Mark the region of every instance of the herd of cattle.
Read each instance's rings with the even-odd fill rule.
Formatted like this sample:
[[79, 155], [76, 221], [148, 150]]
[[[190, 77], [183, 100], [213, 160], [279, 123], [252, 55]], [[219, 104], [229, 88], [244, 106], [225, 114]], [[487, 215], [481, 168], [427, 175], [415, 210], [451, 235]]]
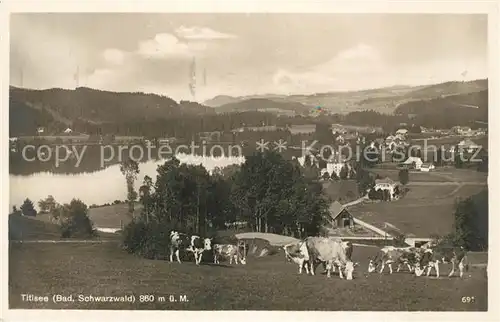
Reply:
[[[430, 275], [433, 268], [439, 278], [439, 265], [445, 263], [451, 263], [452, 267], [448, 276], [453, 276], [458, 265], [460, 278], [469, 268], [467, 253], [464, 249], [455, 247], [441, 247], [431, 241], [419, 247], [404, 247], [386, 246], [380, 249], [374, 257], [369, 259], [368, 272], [372, 273], [378, 270], [381, 274], [388, 265], [390, 274], [394, 273], [392, 264], [397, 264], [397, 273], [405, 265], [411, 273], [420, 276], [427, 270], [426, 276]], [[352, 261], [353, 243], [338, 238], [316, 237], [308, 237], [302, 240], [288, 244], [282, 247], [284, 251], [286, 260], [296, 263], [300, 275], [305, 268], [307, 274], [314, 275], [317, 265], [322, 263], [328, 277], [338, 268], [340, 278], [353, 279], [354, 268], [360, 264]], [[196, 265], [201, 263], [203, 255], [207, 251], [213, 251], [213, 262], [219, 265], [221, 257], [227, 259], [231, 265], [234, 259], [235, 263], [246, 264], [247, 244], [239, 241], [237, 245], [231, 244], [212, 244], [212, 239], [194, 235], [190, 236], [173, 230], [170, 234], [170, 261], [174, 262], [174, 255], [180, 264], [180, 250], [193, 253]]]

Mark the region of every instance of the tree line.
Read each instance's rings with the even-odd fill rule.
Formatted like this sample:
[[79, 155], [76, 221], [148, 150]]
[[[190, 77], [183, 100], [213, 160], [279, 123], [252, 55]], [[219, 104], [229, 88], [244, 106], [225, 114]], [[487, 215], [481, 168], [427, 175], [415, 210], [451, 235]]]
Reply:
[[[146, 175], [137, 195], [143, 206], [141, 216], [134, 218], [124, 231], [124, 245], [130, 252], [149, 253], [151, 249], [157, 249], [158, 245], [159, 235], [165, 236], [172, 229], [203, 235], [216, 235], [217, 231], [228, 229], [235, 222], [246, 222], [247, 229], [258, 232], [269, 232], [294, 236], [299, 238], [309, 235], [318, 235], [324, 222], [328, 217], [329, 200], [323, 193], [321, 184], [316, 180], [310, 180], [303, 175], [301, 167], [284, 159], [279, 153], [268, 151], [252, 153], [241, 166], [231, 166], [224, 169], [216, 168], [210, 174], [203, 166], [182, 164], [175, 157], [157, 168], [156, 181]], [[130, 204], [135, 201], [130, 193]]]

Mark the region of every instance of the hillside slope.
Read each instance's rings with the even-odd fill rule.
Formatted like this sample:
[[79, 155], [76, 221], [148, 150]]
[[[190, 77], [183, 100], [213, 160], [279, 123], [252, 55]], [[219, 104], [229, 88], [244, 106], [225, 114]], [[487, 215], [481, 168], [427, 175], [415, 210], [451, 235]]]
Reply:
[[422, 100], [412, 101], [402, 104], [395, 109], [395, 114], [402, 115], [412, 114], [419, 118], [445, 118], [453, 122], [455, 119], [458, 125], [458, 120], [481, 121], [488, 122], [488, 89], [483, 91], [464, 94], [453, 95], [427, 100]]
[[63, 126], [70, 126], [74, 121], [78, 120], [92, 124], [121, 121], [134, 121], [145, 119], [169, 118], [180, 114], [203, 114], [212, 113], [214, 109], [193, 102], [183, 101], [179, 103], [168, 97], [154, 94], [136, 93], [118, 93], [81, 87], [74, 90], [58, 89], [34, 90], [17, 88], [10, 86], [10, 103], [9, 107], [11, 126], [16, 135], [22, 134], [27, 135], [33, 134], [37, 126], [48, 126], [54, 122]]

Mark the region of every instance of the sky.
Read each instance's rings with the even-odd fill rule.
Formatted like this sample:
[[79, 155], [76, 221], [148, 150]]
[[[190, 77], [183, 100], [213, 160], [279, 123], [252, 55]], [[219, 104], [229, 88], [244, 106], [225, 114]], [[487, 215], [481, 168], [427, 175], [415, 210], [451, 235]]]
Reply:
[[[465, 14], [284, 14], [270, 13], [236, 14], [88, 13], [17, 13], [10, 16], [10, 85], [36, 89], [88, 87], [119, 92], [145, 92], [166, 95], [178, 101], [182, 99], [201, 101], [220, 95], [289, 94], [306, 94], [365, 89], [397, 85], [422, 85], [454, 80], [473, 80], [487, 77], [487, 15]], [[196, 99], [192, 97], [189, 88], [189, 69], [194, 56], [196, 61], [197, 75]], [[206, 72], [206, 85], [202, 79]]]

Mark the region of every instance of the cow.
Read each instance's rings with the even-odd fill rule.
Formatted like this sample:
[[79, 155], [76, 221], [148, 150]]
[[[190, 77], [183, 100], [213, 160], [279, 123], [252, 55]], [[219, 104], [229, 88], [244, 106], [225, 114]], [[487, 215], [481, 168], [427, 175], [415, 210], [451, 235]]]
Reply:
[[459, 275], [462, 279], [464, 271], [469, 271], [469, 265], [466, 251], [462, 247], [458, 248], [452, 247], [435, 247], [431, 248], [428, 248], [424, 250], [415, 268], [415, 276], [421, 276], [427, 267], [427, 272], [426, 276], [429, 276], [433, 267], [436, 272], [436, 277], [440, 277], [439, 264], [442, 263], [452, 263], [452, 268], [447, 277], [452, 277], [455, 272], [455, 268], [458, 263]]
[[343, 268], [345, 271], [347, 280], [353, 280], [353, 275], [354, 267], [358, 265], [358, 263], [353, 263], [351, 258], [353, 250], [352, 243], [348, 242], [343, 242], [342, 240], [323, 237], [307, 237], [305, 240], [306, 245], [309, 256], [309, 260], [311, 275], [314, 275], [315, 265], [318, 261], [326, 263], [327, 277], [331, 277], [331, 271], [334, 270], [334, 265], [339, 266], [339, 275], [342, 280], [343, 278]]
[[[246, 265], [246, 244], [237, 243], [239, 245], [227, 244], [213, 244], [214, 256], [214, 264], [220, 264], [219, 258], [222, 257], [229, 258], [229, 264], [232, 264], [233, 258], [236, 264], [238, 264], [238, 260], [240, 260], [241, 264]], [[242, 249], [242, 245], [243, 245], [243, 252]]]
[[308, 266], [309, 262], [309, 254], [307, 248], [306, 242], [302, 240], [303, 241], [295, 242], [282, 246], [285, 254], [285, 261], [292, 261], [298, 265], [299, 269], [299, 274], [302, 274], [302, 270], [305, 266], [306, 274], [309, 274], [309, 270]]
[[203, 254], [205, 250], [209, 251], [212, 250], [211, 244], [212, 240], [211, 238], [200, 238], [202, 237], [195, 235], [191, 235], [190, 246], [186, 249], [189, 251], [193, 253], [194, 255], [195, 260], [195, 264], [198, 265], [201, 263]]
[[177, 262], [181, 264], [180, 255], [179, 257], [180, 251], [181, 249], [186, 250], [189, 246], [190, 242], [188, 237], [186, 234], [180, 233], [176, 231], [171, 231], [170, 234], [170, 262], [173, 262], [173, 257], [175, 253], [177, 261]]
[[368, 270], [369, 274], [373, 272], [380, 266], [379, 273], [382, 273], [386, 265], [389, 267], [390, 274], [394, 273], [393, 272], [392, 263], [398, 263], [397, 272], [401, 271], [400, 270], [402, 265], [406, 265], [411, 273], [413, 271], [413, 267], [417, 260], [416, 253], [416, 249], [413, 247], [404, 247], [406, 248], [390, 246], [386, 246], [381, 248], [375, 257], [369, 261]]

